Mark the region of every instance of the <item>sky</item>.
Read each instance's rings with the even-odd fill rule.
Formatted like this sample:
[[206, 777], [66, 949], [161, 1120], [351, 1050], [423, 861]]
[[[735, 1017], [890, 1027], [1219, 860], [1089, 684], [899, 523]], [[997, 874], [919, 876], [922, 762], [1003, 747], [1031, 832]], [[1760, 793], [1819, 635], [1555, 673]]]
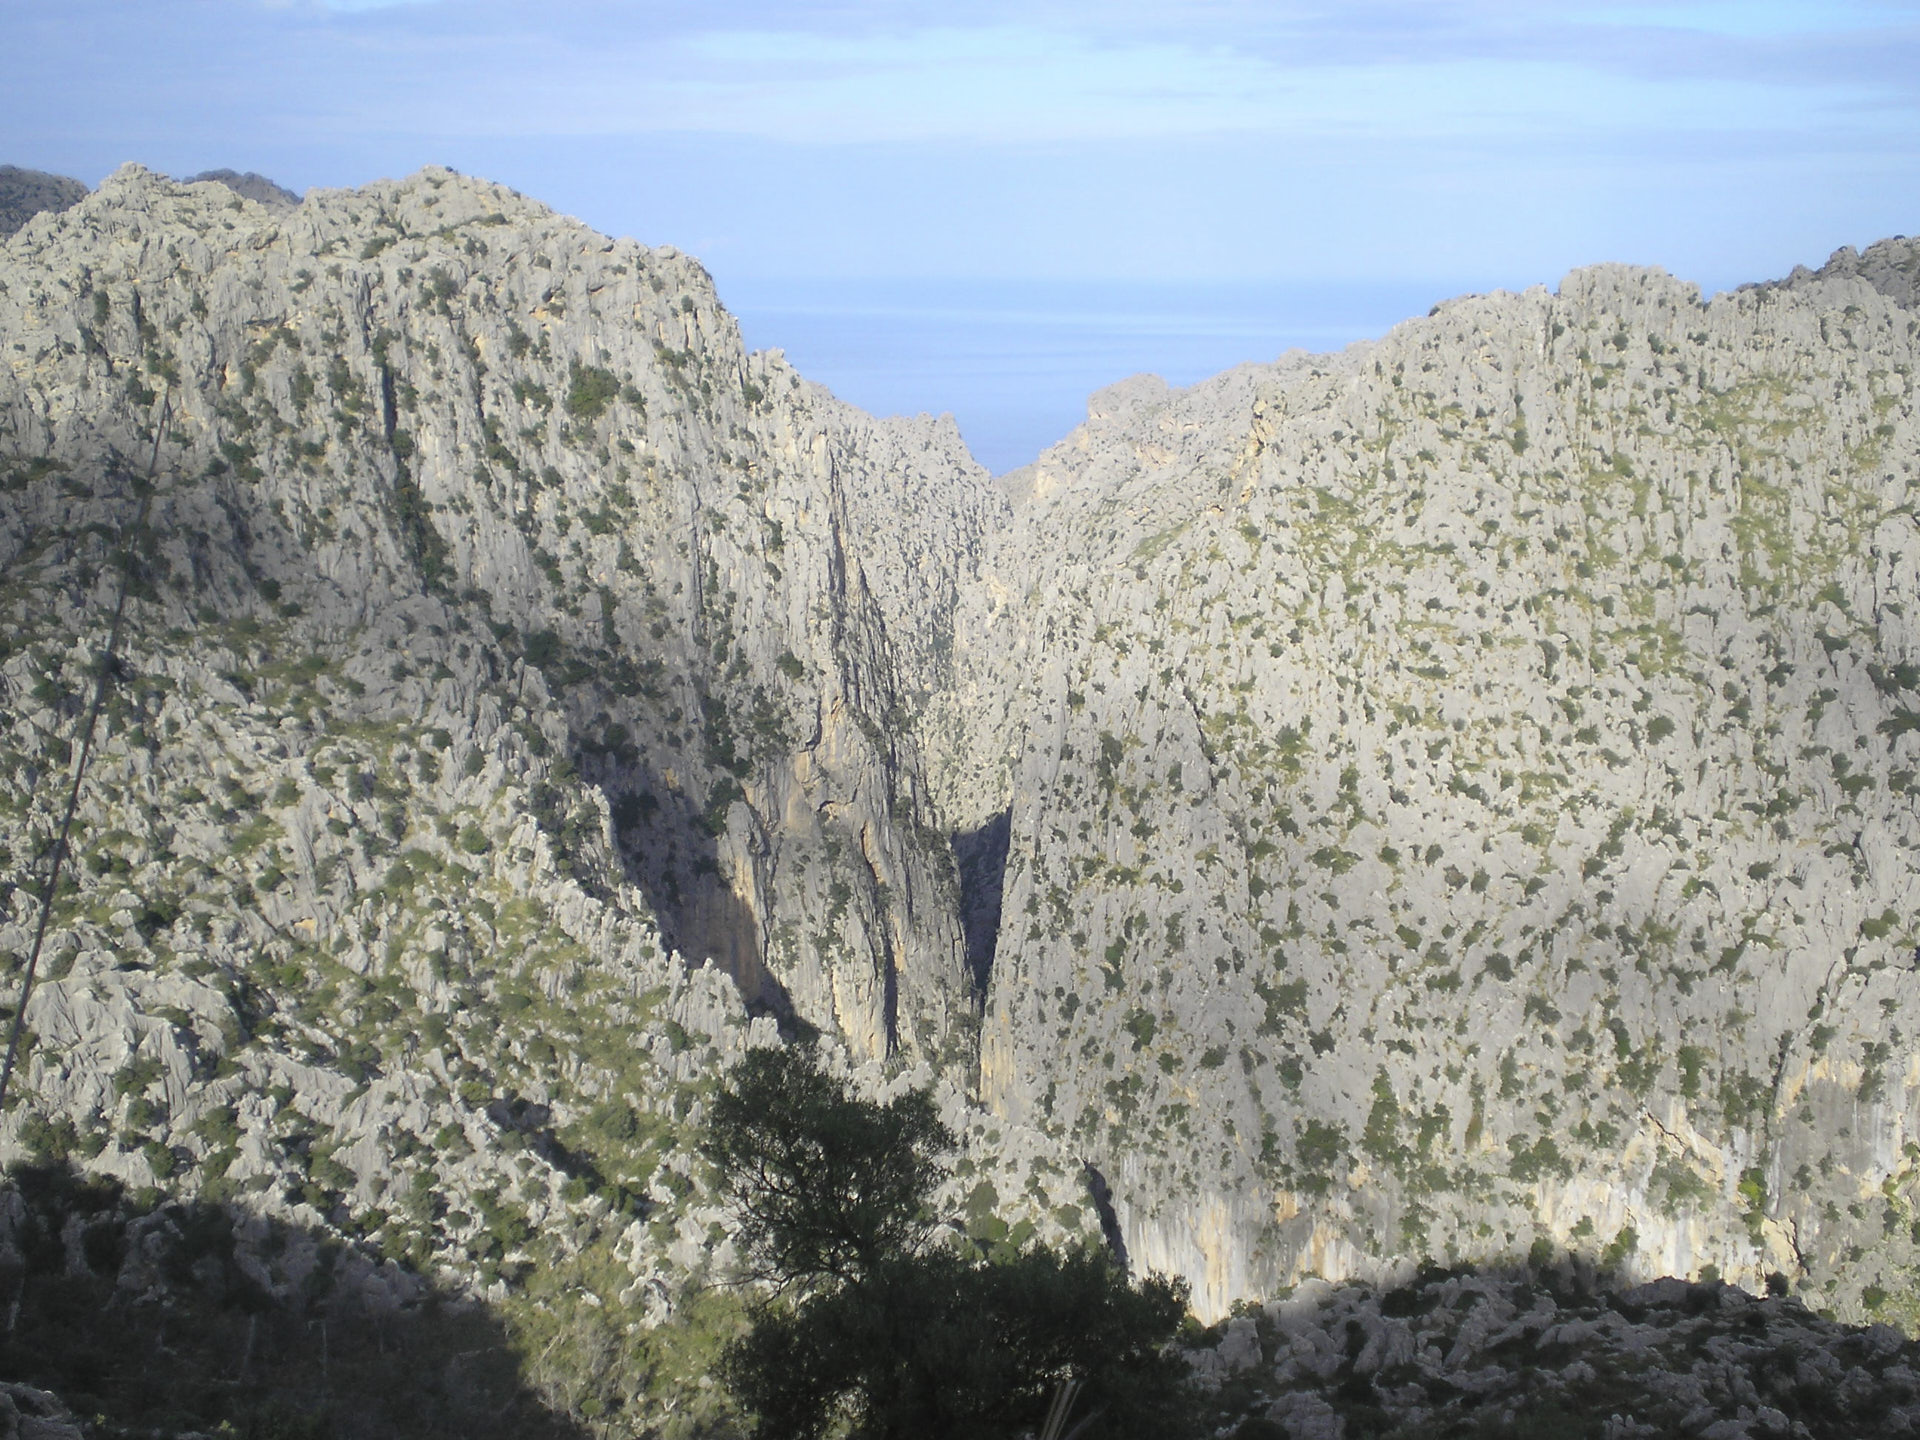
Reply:
[[1676, 4], [1525, 3], [1521, 0], [776, 0], [545, 0], [0, 0], [0, 51], [11, 58], [0, 102], [0, 160], [97, 180], [126, 159], [177, 175], [222, 166], [262, 172], [293, 188], [354, 185], [435, 162], [504, 182], [606, 230], [698, 255], [755, 331], [820, 322], [824, 309], [892, 313], [912, 287], [1004, 311], [1034, 281], [1076, 286], [1089, 306], [1100, 286], [1204, 291], [1231, 312], [1241, 296], [1359, 294], [1342, 334], [1372, 328], [1387, 298], [1556, 282], [1570, 267], [1605, 259], [1657, 264], [1710, 290], [1820, 262], [1835, 247], [1920, 230], [1920, 0], [1691, 0]]

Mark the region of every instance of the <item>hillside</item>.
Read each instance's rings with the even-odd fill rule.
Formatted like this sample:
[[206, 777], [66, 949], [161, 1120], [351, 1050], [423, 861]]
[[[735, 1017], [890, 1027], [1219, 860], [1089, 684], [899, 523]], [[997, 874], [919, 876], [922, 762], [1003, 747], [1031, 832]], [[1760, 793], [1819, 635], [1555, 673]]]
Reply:
[[1538, 1240], [1629, 1260], [1645, 1273], [1791, 1274], [1831, 1304], [1911, 1292], [1915, 960], [1917, 650], [1914, 365], [1920, 314], [1904, 303], [1916, 246], [1895, 241], [1789, 282], [1712, 299], [1660, 273], [1601, 266], [1548, 291], [1461, 299], [1337, 357], [1290, 357], [1174, 393], [1140, 380], [1094, 397], [1087, 425], [1012, 482], [1029, 497], [988, 561], [1000, 589], [969, 618], [1004, 701], [950, 772], [969, 811], [1012, 810], [1005, 908], [982, 1048], [982, 1095], [998, 1115], [1071, 1142], [1111, 1179], [1135, 1257], [1190, 1274], [1217, 1308], [1305, 1273], [1364, 1269], [1383, 1255], [1522, 1253]]
[[[598, 236], [506, 191], [439, 172], [269, 212], [217, 184], [177, 185], [130, 167], [70, 211], [31, 222], [0, 258], [0, 444], [8, 455], [0, 519], [4, 986], [16, 994], [96, 667], [125, 575], [126, 616], [6, 1131], [10, 1151], [69, 1158], [124, 1183], [220, 1198], [360, 1240], [396, 1262], [450, 1271], [493, 1294], [564, 1256], [589, 1255], [592, 1293], [658, 1320], [680, 1275], [705, 1263], [714, 1224], [685, 1145], [704, 1090], [728, 1054], [790, 1022], [828, 1027], [859, 1057], [969, 1053], [972, 1011], [947, 856], [897, 720], [906, 687], [939, 683], [941, 611], [996, 497], [946, 425], [869, 421], [740, 341], [692, 261]], [[913, 534], [892, 531], [893, 494], [935, 478], [979, 498]]]
[[744, 1047], [817, 1031], [869, 1088], [931, 1083], [965, 1142], [946, 1199], [977, 1235], [1111, 1236], [1139, 1267], [1181, 1272], [1204, 1320], [1301, 1282], [1569, 1253], [1624, 1273], [1783, 1282], [1842, 1320], [1920, 1321], [1915, 1165], [1920, 722], [1913, 241], [1893, 241], [1709, 301], [1661, 272], [1599, 266], [1547, 290], [1462, 298], [1338, 356], [1287, 355], [1177, 392], [1143, 376], [1093, 396], [1087, 423], [1023, 472], [992, 481], [947, 421], [868, 418], [741, 339], [692, 259], [601, 236], [508, 190], [440, 170], [293, 203], [127, 168], [0, 247], [0, 996], [16, 996], [116, 608], [125, 606], [0, 1150], [114, 1180], [143, 1214], [174, 1196], [272, 1223], [232, 1242], [267, 1295], [306, 1304], [323, 1254], [368, 1305], [419, 1309], [440, 1289], [487, 1297], [546, 1348], [529, 1381], [561, 1409], [669, 1413], [711, 1333], [617, 1377], [587, 1342], [639, 1346], [729, 1254], [692, 1141], [714, 1080]]

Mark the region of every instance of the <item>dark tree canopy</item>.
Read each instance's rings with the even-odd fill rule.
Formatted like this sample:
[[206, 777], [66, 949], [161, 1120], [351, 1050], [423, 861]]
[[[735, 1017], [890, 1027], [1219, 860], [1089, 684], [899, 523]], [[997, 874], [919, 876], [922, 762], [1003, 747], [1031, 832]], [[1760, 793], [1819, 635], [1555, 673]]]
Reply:
[[937, 1158], [955, 1144], [926, 1093], [912, 1091], [884, 1105], [858, 1099], [837, 1079], [823, 1072], [810, 1047], [753, 1050], [714, 1101], [705, 1148], [742, 1223], [735, 1238], [755, 1276], [803, 1292], [869, 1275], [883, 1260], [921, 1253], [933, 1231], [925, 1204], [941, 1173]]
[[738, 1243], [752, 1272], [780, 1287], [755, 1308], [752, 1327], [726, 1354], [721, 1376], [755, 1420], [757, 1435], [797, 1440], [843, 1433], [854, 1440], [989, 1440], [1039, 1428], [1061, 1383], [1081, 1384], [1073, 1418], [1088, 1439], [1181, 1434], [1181, 1383], [1187, 1367], [1166, 1349], [1185, 1316], [1185, 1288], [1160, 1276], [1131, 1285], [1102, 1248], [999, 1247], [991, 1258], [939, 1227], [928, 1206], [941, 1174], [937, 1158], [954, 1143], [925, 1093], [910, 1093], [885, 1104], [862, 1100], [821, 1070], [811, 1050], [757, 1051], [744, 1061], [715, 1102], [707, 1148], [739, 1218]]

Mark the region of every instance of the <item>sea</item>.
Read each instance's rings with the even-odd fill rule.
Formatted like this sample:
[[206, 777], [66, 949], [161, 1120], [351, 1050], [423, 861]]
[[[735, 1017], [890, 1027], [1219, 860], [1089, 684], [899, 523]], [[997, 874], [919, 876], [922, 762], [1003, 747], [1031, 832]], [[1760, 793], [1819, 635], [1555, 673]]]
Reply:
[[875, 415], [952, 413], [975, 459], [998, 475], [1027, 464], [1084, 420], [1088, 395], [1118, 380], [1147, 371], [1183, 388], [1243, 362], [1269, 362], [1292, 348], [1327, 353], [1381, 333], [1465, 288], [1438, 282], [1271, 284], [967, 280], [721, 280], [720, 293], [752, 349], [781, 348], [798, 371]]

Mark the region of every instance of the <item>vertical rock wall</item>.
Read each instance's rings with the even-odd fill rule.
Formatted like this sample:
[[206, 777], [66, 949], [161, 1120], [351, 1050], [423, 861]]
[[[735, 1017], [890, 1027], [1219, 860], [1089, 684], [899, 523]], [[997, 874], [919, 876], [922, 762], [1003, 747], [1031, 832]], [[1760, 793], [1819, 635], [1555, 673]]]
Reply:
[[1339, 1273], [1393, 1256], [1522, 1254], [1539, 1237], [1658, 1274], [1716, 1268], [1749, 1281], [1778, 1269], [1839, 1300], [1909, 1284], [1916, 1015], [1916, 588], [1914, 311], [1850, 271], [1713, 300], [1656, 273], [1602, 266], [1547, 291], [1459, 300], [1345, 355], [1245, 368], [1180, 394], [1138, 382], [1094, 398], [1087, 425], [1016, 480], [1029, 497], [990, 570], [1012, 706], [988, 741], [1007, 767], [1013, 838], [980, 1069], [993, 1113], [1073, 1147], [1109, 1176], [1133, 1255], [1187, 1274], [1210, 1311], [1308, 1272]]

